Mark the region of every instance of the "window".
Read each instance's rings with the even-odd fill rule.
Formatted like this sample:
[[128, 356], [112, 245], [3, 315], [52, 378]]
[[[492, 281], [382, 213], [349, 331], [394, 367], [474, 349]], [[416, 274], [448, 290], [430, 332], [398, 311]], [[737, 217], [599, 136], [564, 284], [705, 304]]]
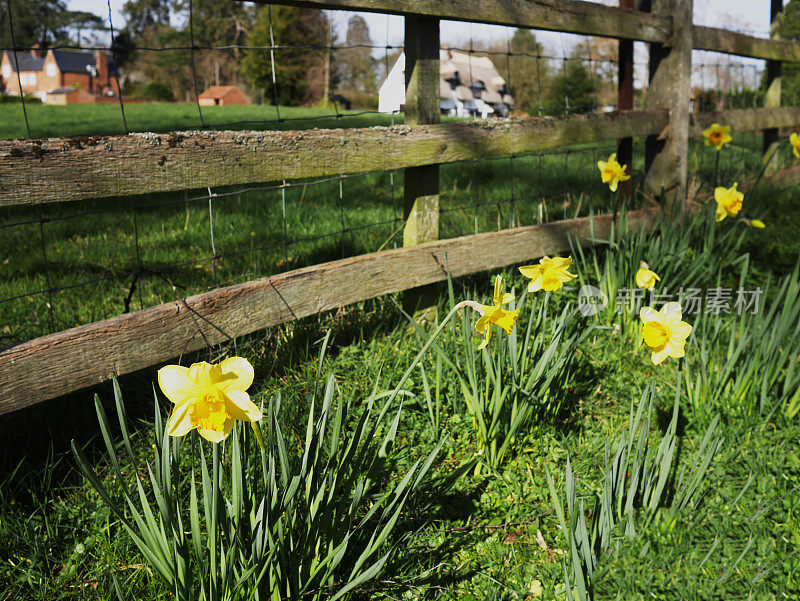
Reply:
[[25, 73], [20, 73], [19, 75], [19, 79], [20, 85], [27, 85], [28, 81], [27, 74]]
[[46, 72], [48, 77], [55, 77], [57, 74], [56, 66], [53, 62], [47, 65], [47, 67]]
[[10, 79], [11, 77], [11, 66], [7, 64], [3, 66], [2, 74], [4, 79]]
[[30, 73], [29, 76], [28, 81], [29, 79], [29, 85], [33, 86], [37, 85], [37, 77], [35, 73]]

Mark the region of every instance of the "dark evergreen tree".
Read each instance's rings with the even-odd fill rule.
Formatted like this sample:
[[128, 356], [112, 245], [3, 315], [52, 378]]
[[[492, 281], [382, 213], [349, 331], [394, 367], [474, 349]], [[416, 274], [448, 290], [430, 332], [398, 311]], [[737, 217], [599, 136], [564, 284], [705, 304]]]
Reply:
[[[291, 47], [287, 49], [274, 50], [277, 103], [289, 105], [310, 104], [319, 102], [323, 97], [325, 75], [329, 58], [327, 48], [330, 42], [330, 26], [326, 15], [318, 10], [296, 8], [276, 5], [271, 7], [272, 27], [275, 45]], [[258, 49], [244, 51], [240, 66], [253, 88], [265, 90], [265, 100], [272, 101], [272, 64], [269, 50]], [[254, 24], [247, 37], [247, 46], [270, 46], [270, 28], [269, 9], [265, 7], [258, 11]]]
[[593, 112], [595, 106], [596, 83], [581, 59], [573, 58], [568, 60], [561, 71], [553, 74], [551, 85], [547, 95], [546, 111], [550, 114], [577, 113]]

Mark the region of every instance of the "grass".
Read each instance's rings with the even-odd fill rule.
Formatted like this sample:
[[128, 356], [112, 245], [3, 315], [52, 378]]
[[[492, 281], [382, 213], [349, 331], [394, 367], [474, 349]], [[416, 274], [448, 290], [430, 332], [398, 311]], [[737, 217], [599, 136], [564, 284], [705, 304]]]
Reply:
[[[25, 106], [31, 137], [36, 138], [94, 135], [118, 135], [126, 133], [125, 123], [129, 132], [171, 131], [201, 128], [204, 123], [211, 128], [236, 130], [265, 129], [274, 130], [349, 127], [365, 127], [391, 124], [398, 121], [397, 116], [352, 110], [337, 112], [333, 106], [328, 109], [313, 109], [298, 107], [279, 107], [258, 105], [227, 107], [201, 107], [203, 121], [196, 105], [192, 103], [148, 103], [125, 104], [125, 122], [119, 104], [79, 105], [56, 106], [43, 104], [31, 104]], [[28, 133], [21, 103], [0, 104], [0, 139], [28, 138]]]
[[[402, 514], [399, 530], [410, 534], [378, 579], [366, 585], [356, 598], [483, 599], [564, 599], [564, 543], [545, 475], [545, 465], [563, 495], [567, 457], [577, 478], [577, 498], [590, 503], [602, 485], [606, 453], [627, 427], [630, 410], [648, 384], [655, 385], [652, 437], [659, 440], [669, 426], [678, 362], [655, 368], [634, 340], [634, 325], [596, 330], [577, 345], [569, 386], [551, 385], [560, 409], [533, 419], [496, 471], [465, 475], [451, 488], [411, 504]], [[709, 395], [707, 404], [690, 405], [682, 395], [675, 469], [690, 468], [706, 425], [719, 413], [723, 444], [707, 469], [691, 508], [637, 516], [637, 537], [613, 536], [611, 550], [598, 556], [594, 591], [597, 599], [792, 599], [800, 593], [800, 422], [782, 413], [742, 412], [729, 398]], [[86, 448], [89, 459], [111, 490], [121, 484], [98, 451], [98, 430], [89, 391], [0, 418], [4, 472], [0, 480], [0, 600], [116, 599], [111, 574], [121, 582], [124, 599], [167, 599], [172, 594], [149, 570], [131, 541], [65, 452], [70, 438]], [[403, 197], [397, 175], [393, 195], [388, 173], [345, 179], [342, 206], [338, 200], [338, 182], [288, 188], [287, 225], [293, 239], [333, 232], [333, 236], [283, 247], [279, 191], [239, 192], [215, 199], [214, 225], [217, 248], [249, 251], [217, 262], [219, 282], [239, 281], [343, 255], [363, 252], [394, 244], [393, 201]], [[303, 320], [240, 340], [236, 352], [253, 360], [258, 378], [251, 391], [257, 403], [282, 394], [282, 424], [292, 452], [301, 452], [320, 339], [332, 330], [331, 351], [322, 366], [354, 400], [366, 398], [376, 377], [390, 391], [422, 343], [388, 299], [376, 299], [339, 312]], [[614, 200], [596, 184], [595, 159], [611, 150], [604, 147], [563, 155], [525, 156], [509, 159], [443, 167], [442, 183], [442, 237], [532, 223], [554, 219], [609, 207]], [[421, 376], [415, 373], [407, 387], [418, 396], [405, 401], [389, 478], [395, 479], [446, 435], [444, 446], [432, 469], [442, 477], [475, 458], [477, 441], [456, 376], [444, 365], [436, 387], [436, 355], [429, 355], [424, 367], [440, 404], [440, 420], [431, 420]], [[125, 210], [78, 216], [59, 206], [45, 225], [50, 282], [78, 282], [93, 273], [114, 275], [137, 269], [131, 215]], [[739, 285], [742, 263], [731, 260], [744, 251], [750, 256], [744, 286], [755, 286], [792, 274], [800, 257], [800, 192], [761, 190], [746, 201], [744, 212], [767, 222], [767, 230], [746, 229], [740, 249], [720, 238], [713, 249], [728, 260], [706, 266], [710, 285]], [[214, 286], [214, 274], [206, 262], [168, 269], [159, 266], [204, 256], [208, 239], [207, 199], [156, 207], [170, 196], [142, 200], [136, 215], [143, 263], [162, 272], [189, 291]], [[43, 284], [42, 263], [37, 261], [39, 216], [14, 214], [3, 219], [37, 218], [35, 223], [3, 240], [2, 297]], [[119, 312], [131, 281], [111, 279], [106, 284], [78, 287], [53, 296], [59, 328]], [[141, 466], [151, 454], [153, 368], [122, 379], [136, 464]], [[17, 328], [4, 336], [21, 340], [48, 326], [40, 293], [0, 320]], [[733, 148], [721, 156], [722, 182], [754, 172], [757, 155]], [[488, 298], [490, 280], [485, 273], [455, 281], [455, 298]], [[694, 149], [692, 173], [707, 193], [713, 174], [713, 154], [699, 146]], [[150, 275], [142, 288], [141, 307], [173, 299], [159, 276]], [[589, 265], [597, 259], [600, 274], [617, 268], [600, 247], [573, 267], [593, 278]], [[709, 316], [720, 327], [719, 354], [737, 333], [735, 316]], [[338, 236], [343, 214], [346, 224], [390, 223]], [[576, 290], [552, 296], [553, 312], [576, 300]], [[687, 368], [700, 367], [698, 339], [687, 346]], [[676, 281], [688, 276], [691, 262], [668, 269]], [[519, 290], [526, 282], [510, 268], [505, 278]], [[113, 398], [109, 384], [95, 389], [107, 404]], [[142, 475], [132, 462], [123, 462], [123, 475]], [[102, 209], [124, 206], [121, 198], [92, 206]], [[450, 306], [447, 293], [439, 299], [439, 316]], [[641, 246], [645, 255], [656, 243], [652, 237]], [[769, 399], [779, 404], [787, 400], [776, 391]], [[447, 337], [458, 342], [463, 334], [456, 330]], [[688, 245], [696, 249], [701, 241], [692, 236]], [[755, 136], [744, 148], [759, 148]], [[131, 307], [140, 307], [137, 289]], [[726, 220], [719, 227], [741, 227]]]

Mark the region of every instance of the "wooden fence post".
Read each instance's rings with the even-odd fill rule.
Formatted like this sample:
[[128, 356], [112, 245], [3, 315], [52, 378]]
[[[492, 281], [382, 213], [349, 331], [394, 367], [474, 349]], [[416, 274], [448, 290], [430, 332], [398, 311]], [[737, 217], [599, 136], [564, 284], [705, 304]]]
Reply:
[[[405, 109], [405, 125], [434, 124], [440, 122], [440, 71], [439, 52], [440, 40], [438, 19], [424, 16], [406, 15], [405, 20], [405, 39], [404, 43], [406, 96]], [[439, 164], [404, 169], [404, 217], [403, 246], [413, 246], [438, 239], [439, 229]], [[410, 289], [404, 296], [404, 308], [409, 313], [431, 307], [436, 303], [436, 284]]]
[[[767, 88], [764, 101], [765, 107], [779, 107], [781, 103], [781, 61], [769, 60], [766, 63], [766, 80]], [[766, 173], [771, 173], [777, 170], [778, 164], [777, 148], [779, 133], [779, 129], [768, 129], [763, 132], [763, 158]], [[771, 0], [770, 7], [770, 39], [781, 39], [782, 0]]]
[[670, 110], [669, 124], [666, 130], [657, 136], [648, 136], [645, 149], [645, 178], [644, 187], [646, 196], [658, 200], [664, 197], [665, 209], [671, 212], [681, 212], [687, 188], [689, 120], [692, 38], [693, 31], [692, 16], [693, 0], [651, 0], [649, 8], [651, 12], [671, 15], [673, 19], [673, 29], [667, 43], [650, 43], [649, 74], [647, 97], [647, 108], [666, 108]]

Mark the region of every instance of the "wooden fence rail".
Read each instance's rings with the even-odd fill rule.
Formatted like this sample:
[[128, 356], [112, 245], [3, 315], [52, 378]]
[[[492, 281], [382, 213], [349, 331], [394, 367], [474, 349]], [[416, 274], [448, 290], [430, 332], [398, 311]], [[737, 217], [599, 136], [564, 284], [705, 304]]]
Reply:
[[[569, 236], [584, 244], [609, 235], [611, 216], [577, 219], [438, 241], [438, 169], [441, 164], [555, 149], [580, 144], [646, 137], [644, 191], [679, 201], [686, 190], [688, 141], [713, 122], [731, 125], [734, 132], [765, 131], [767, 146], [775, 143], [778, 128], [800, 126], [800, 107], [780, 107], [780, 62], [800, 62], [800, 47], [773, 34], [770, 40], [692, 24], [692, 0], [621, 0], [629, 9], [572, 0], [280, 0], [285, 5], [392, 13], [406, 16], [407, 76], [407, 125], [341, 130], [234, 132], [182, 132], [0, 142], [0, 207], [21, 207], [138, 194], [404, 169], [406, 181], [404, 248], [343, 259], [237, 285], [49, 335], [0, 351], [0, 415], [194, 350], [284, 322], [367, 299], [435, 283], [446, 278], [445, 264], [454, 277], [483, 271], [568, 250]], [[461, 20], [642, 41], [650, 44], [648, 110], [627, 110], [616, 113], [437, 124], [439, 19]], [[769, 66], [770, 108], [688, 113], [692, 48], [766, 59]], [[629, 214], [632, 229], [649, 228], [660, 211], [648, 208]], [[799, 167], [768, 176], [774, 186], [800, 181]], [[620, 73], [632, 73], [632, 51], [621, 54]], [[770, 0], [770, 18], [778, 24], [780, 0]]]

